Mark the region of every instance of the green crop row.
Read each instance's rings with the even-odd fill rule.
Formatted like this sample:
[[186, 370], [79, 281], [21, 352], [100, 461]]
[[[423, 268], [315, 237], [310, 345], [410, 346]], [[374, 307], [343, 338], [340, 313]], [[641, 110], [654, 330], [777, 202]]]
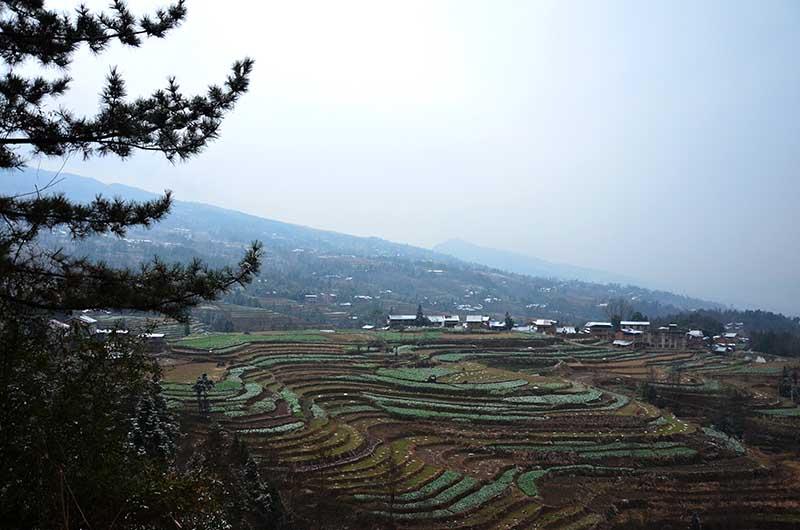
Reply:
[[277, 365], [283, 364], [306, 363], [320, 363], [328, 361], [363, 360], [365, 357], [358, 355], [336, 354], [285, 354], [280, 355], [276, 355], [257, 357], [250, 361], [253, 365], [262, 368], [266, 368]]
[[561, 405], [590, 403], [599, 400], [603, 393], [596, 389], [591, 389], [586, 392], [567, 394], [556, 394], [534, 395], [516, 396], [504, 398], [504, 402], [527, 404], [536, 404], [556, 406]]
[[367, 412], [374, 412], [380, 410], [370, 405], [347, 405], [331, 409], [330, 415], [334, 417], [346, 414], [358, 413]]
[[267, 397], [258, 401], [246, 408], [242, 408], [231, 410], [226, 410], [224, 415], [231, 417], [239, 417], [251, 415], [265, 414], [274, 411], [276, 408], [276, 403], [273, 397]]
[[405, 503], [397, 504], [396, 508], [405, 511], [413, 511], [427, 510], [448, 504], [465, 493], [477, 486], [478, 481], [471, 477], [465, 476], [460, 480], [431, 498], [415, 501]]
[[236, 431], [241, 434], [273, 434], [290, 432], [302, 428], [305, 424], [302, 422], [294, 422], [271, 427], [261, 428], [243, 429]]
[[246, 401], [260, 395], [263, 389], [261, 385], [257, 383], [245, 383], [244, 388], [245, 392], [241, 394], [231, 397], [226, 400], [230, 401]]
[[[409, 502], [430, 496], [443, 489], [451, 486], [461, 478], [460, 474], [454, 471], [446, 470], [435, 479], [416, 490], [398, 495], [394, 498], [396, 502]], [[390, 495], [376, 495], [362, 494], [353, 496], [356, 500], [367, 501], [377, 501], [390, 502]]]
[[523, 473], [517, 478], [517, 484], [522, 492], [531, 497], [538, 497], [539, 491], [537, 481], [546, 475], [551, 474], [560, 473], [581, 472], [593, 475], [600, 473], [606, 473], [610, 472], [615, 474], [624, 473], [632, 473], [636, 471], [632, 468], [624, 468], [601, 466], [595, 466], [587, 464], [576, 464], [578, 465], [557, 466], [545, 469], [533, 470]]
[[541, 452], [558, 452], [593, 453], [623, 450], [638, 450], [642, 449], [653, 450], [661, 450], [679, 447], [680, 443], [667, 441], [647, 443], [623, 442], [616, 442], [604, 444], [600, 444], [583, 441], [563, 441], [558, 443], [548, 444], [529, 444], [519, 445], [505, 444], [491, 445], [489, 447], [501, 450], [510, 451]]
[[432, 367], [430, 368], [395, 368], [391, 369], [385, 368], [380, 368], [376, 371], [378, 375], [398, 379], [423, 382], [428, 380], [432, 376], [438, 378], [453, 373], [454, 369], [442, 367]]
[[343, 376], [336, 376], [337, 379], [353, 381], [363, 381], [370, 382], [385, 383], [404, 388], [415, 390], [433, 390], [445, 392], [485, 392], [487, 393], [495, 391], [500, 393], [509, 392], [528, 384], [528, 382], [522, 379], [487, 383], [458, 383], [460, 384], [425, 382], [400, 379], [374, 374], [363, 374], [365, 375]]
[[293, 415], [297, 417], [303, 417], [302, 407], [299, 400], [299, 396], [290, 389], [288, 387], [284, 387], [279, 393], [280, 397], [286, 401]]
[[784, 416], [789, 417], [800, 416], [800, 407], [794, 407], [792, 408], [785, 408], [763, 409], [757, 409], [756, 412], [760, 414], [772, 416]]
[[[400, 505], [398, 508], [404, 512], [393, 514], [397, 519], [410, 520], [445, 518], [460, 514], [479, 506], [503, 493], [513, 482], [518, 471], [515, 467], [504, 472], [497, 480], [483, 486], [479, 489], [462, 497], [446, 507], [441, 508], [437, 507], [446, 505], [476, 486], [478, 482], [470, 477], [466, 477], [430, 500]], [[388, 517], [392, 515], [386, 512], [377, 512], [377, 514]], [[416, 510], [411, 512], [405, 512], [408, 509]], [[436, 508], [431, 511], [427, 508]]]

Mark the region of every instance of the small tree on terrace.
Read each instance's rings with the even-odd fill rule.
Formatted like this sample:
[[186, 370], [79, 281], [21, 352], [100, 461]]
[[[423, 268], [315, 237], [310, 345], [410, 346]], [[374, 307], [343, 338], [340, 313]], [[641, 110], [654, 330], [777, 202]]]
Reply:
[[388, 497], [388, 511], [390, 518], [390, 528], [396, 528], [396, 508], [398, 492], [403, 475], [402, 458], [395, 447], [390, 446], [387, 465], [386, 482]]
[[506, 311], [504, 320], [505, 328], [505, 329], [510, 330], [514, 327], [514, 321], [509, 312], [507, 312]]
[[416, 315], [415, 325], [422, 327], [422, 326], [426, 326], [430, 324], [430, 320], [424, 315], [421, 304], [419, 304]]
[[[237, 266], [213, 270], [198, 260], [172, 265], [156, 258], [137, 267], [119, 268], [41, 244], [41, 234], [60, 229], [76, 240], [98, 235], [124, 236], [130, 227], [147, 227], [165, 218], [173, 202], [170, 192], [153, 201], [137, 202], [99, 197], [87, 204], [75, 203], [63, 195], [48, 193], [49, 185], [22, 195], [0, 197], [0, 520], [6, 528], [204, 527], [202, 519], [191, 515], [199, 496], [187, 480], [168, 484], [171, 449], [157, 456], [139, 444], [170, 447], [171, 430], [163, 425], [167, 406], [158, 396], [158, 366], [132, 344], [98, 344], [77, 334], [57, 334], [46, 324], [52, 313], [87, 308], [113, 308], [158, 312], [185, 321], [188, 309], [201, 300], [214, 298], [235, 285], [248, 283], [259, 270], [261, 245], [253, 242]], [[247, 90], [253, 60], [238, 60], [222, 86], [210, 86], [204, 95], [186, 96], [173, 78], [149, 96], [130, 99], [120, 72], [112, 67], [100, 92], [99, 108], [94, 116], [81, 116], [57, 104], [71, 84], [67, 72], [76, 50], [84, 45], [97, 55], [114, 42], [137, 48], [145, 38], [162, 38], [186, 17], [185, 1], [179, 0], [150, 15], [135, 17], [122, 0], [113, 0], [108, 11], [95, 13], [82, 6], [69, 13], [46, 8], [43, 0], [0, 0], [0, 57], [6, 69], [0, 79], [0, 171], [21, 168], [30, 156], [62, 157], [75, 153], [85, 158], [108, 155], [126, 158], [137, 150], [161, 152], [169, 161], [187, 160], [218, 136], [223, 117]], [[42, 67], [41, 74], [31, 73], [35, 63]]]

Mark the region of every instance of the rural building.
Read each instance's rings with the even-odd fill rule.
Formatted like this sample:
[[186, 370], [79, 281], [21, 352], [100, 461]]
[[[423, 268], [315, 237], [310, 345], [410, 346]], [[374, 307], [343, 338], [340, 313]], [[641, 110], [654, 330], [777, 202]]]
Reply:
[[591, 334], [593, 336], [600, 338], [604, 338], [611, 337], [614, 331], [612, 323], [608, 322], [587, 322], [584, 327], [584, 332]]
[[113, 335], [128, 335], [130, 330], [124, 329], [108, 328], [106, 329], [96, 329], [93, 335], [97, 340], [104, 341]]
[[634, 329], [625, 328], [620, 330], [615, 333], [615, 342], [623, 342], [630, 343], [630, 345], [637, 346], [643, 345], [649, 342], [649, 334], [647, 334], [643, 331]]
[[720, 345], [725, 347], [729, 349], [729, 351], [735, 351], [739, 342], [740, 342], [740, 338], [738, 334], [734, 332], [727, 332], [722, 335], [714, 336], [713, 340], [714, 344]]
[[573, 326], [565, 326], [563, 327], [558, 327], [556, 331], [557, 334], [562, 335], [572, 335], [577, 333], [577, 329]]
[[148, 352], [153, 353], [159, 353], [167, 350], [168, 348], [167, 342], [164, 333], [147, 333], [142, 336], [145, 340], [145, 347]]
[[687, 334], [687, 346], [690, 348], [701, 348], [705, 347], [705, 338], [704, 333], [700, 330], [690, 330]]
[[451, 328], [457, 327], [460, 323], [460, 317], [457, 315], [433, 315], [427, 317], [430, 322], [432, 327]]
[[740, 332], [744, 331], [744, 323], [742, 322], [731, 322], [724, 324], [724, 327], [727, 332], [734, 332], [732, 331]]
[[70, 322], [76, 324], [85, 329], [89, 331], [89, 333], [95, 333], [97, 329], [97, 320], [87, 315], [78, 315], [80, 316], [70, 318]]
[[395, 329], [415, 325], [417, 319], [416, 315], [389, 315], [387, 323], [390, 328]]
[[621, 321], [620, 324], [621, 328], [626, 329], [631, 329], [646, 332], [650, 330], [650, 321]]
[[428, 315], [427, 318], [430, 323], [431, 327], [444, 327], [445, 319], [446, 318], [442, 315]]
[[506, 328], [506, 323], [503, 321], [490, 321], [489, 324], [489, 329], [491, 329], [497, 331], [505, 330]]
[[531, 322], [531, 326], [535, 328], [537, 332], [546, 334], [550, 335], [554, 335], [557, 333], [557, 329], [558, 321], [550, 319], [536, 319]]
[[668, 326], [659, 327], [651, 339], [652, 346], [665, 349], [685, 349], [687, 346], [687, 334], [683, 331], [677, 328], [677, 324], [671, 324]]
[[731, 350], [725, 346], [719, 344], [715, 344], [712, 349], [713, 353], [723, 354], [731, 352], [733, 350]]
[[449, 328], [454, 328], [459, 326], [461, 322], [460, 321], [460, 317], [457, 315], [445, 315], [444, 327]]
[[469, 329], [489, 329], [490, 318], [489, 316], [481, 315], [467, 315], [465, 321], [465, 326]]

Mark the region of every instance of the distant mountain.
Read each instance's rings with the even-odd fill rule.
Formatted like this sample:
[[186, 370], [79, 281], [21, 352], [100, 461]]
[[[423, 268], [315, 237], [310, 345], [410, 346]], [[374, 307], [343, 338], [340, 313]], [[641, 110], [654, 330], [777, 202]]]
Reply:
[[[502, 317], [506, 311], [519, 320], [536, 317], [553, 318], [576, 324], [605, 317], [604, 304], [612, 298], [626, 298], [634, 308], [653, 318], [686, 310], [722, 307], [712, 302], [616, 283], [602, 284], [568, 278], [592, 278], [605, 283], [619, 278], [594, 271], [481, 248], [486, 255], [461, 253], [456, 245], [440, 246], [434, 251], [374, 238], [364, 238], [285, 223], [201, 203], [176, 201], [170, 216], [150, 229], [131, 229], [123, 240], [109, 235], [72, 242], [65, 233], [56, 232], [43, 237], [43, 243], [61, 246], [69, 251], [124, 266], [158, 255], [168, 261], [184, 261], [198, 256], [215, 266], [232, 263], [240, 259], [244, 246], [256, 239], [264, 243], [266, 252], [261, 276], [246, 289], [230, 294], [223, 303], [207, 305], [197, 313], [209, 323], [223, 318], [232, 321], [236, 329], [247, 330], [317, 326], [350, 327], [381, 322], [389, 311], [414, 313], [419, 303], [427, 313], [486, 314]], [[152, 199], [156, 194], [128, 186], [106, 183], [77, 175], [65, 174], [45, 193], [62, 193], [76, 201], [89, 201], [99, 194], [134, 200]], [[26, 193], [49, 182], [54, 174], [46, 171], [28, 170], [0, 173], [0, 196]]]
[[[400, 255], [422, 258], [433, 258], [436, 254], [429, 250], [390, 242], [374, 237], [369, 238], [353, 236], [272, 220], [206, 204], [193, 202], [176, 201], [169, 216], [148, 231], [134, 230], [130, 234], [153, 236], [175, 231], [192, 233], [201, 239], [246, 244], [257, 239], [278, 247], [311, 248], [320, 251], [332, 251], [354, 253], [370, 252], [387, 256]], [[47, 193], [63, 193], [72, 200], [85, 202], [93, 199], [98, 195], [141, 201], [153, 199], [160, 195], [137, 188], [115, 183], [107, 184], [91, 178], [67, 173], [59, 173], [56, 184], [47, 189]], [[50, 182], [55, 173], [43, 170], [23, 169], [25, 170], [0, 173], [0, 194], [13, 195], [31, 192], [35, 186], [42, 188]], [[438, 256], [446, 260], [450, 258]]]
[[589, 282], [605, 283], [634, 284], [638, 282], [630, 278], [604, 271], [581, 267], [567, 264], [555, 263], [531, 256], [510, 251], [484, 247], [459, 239], [452, 239], [437, 245], [432, 249], [437, 252], [449, 255], [464, 261], [472, 262], [494, 268], [537, 277], [554, 278], [565, 280], [579, 280]]

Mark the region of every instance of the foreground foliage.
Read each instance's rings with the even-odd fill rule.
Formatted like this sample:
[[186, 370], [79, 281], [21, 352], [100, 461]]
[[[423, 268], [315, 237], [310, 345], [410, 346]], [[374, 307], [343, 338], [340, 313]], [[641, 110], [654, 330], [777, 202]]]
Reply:
[[[131, 227], [148, 227], [166, 217], [173, 202], [170, 193], [150, 201], [136, 202], [99, 196], [84, 205], [48, 191], [58, 177], [46, 185], [15, 196], [0, 196], [0, 525], [4, 528], [218, 528], [275, 526], [280, 510], [276, 495], [271, 495], [237, 442], [228, 444], [236, 455], [226, 459], [220, 441], [207, 458], [179, 465], [179, 430], [161, 394], [159, 366], [143, 352], [140, 337], [116, 333], [101, 337], [82, 324], [63, 325], [73, 311], [91, 308], [126, 309], [158, 312], [183, 321], [192, 305], [250, 281], [259, 270], [261, 246], [254, 242], [235, 267], [211, 268], [197, 259], [172, 264], [156, 259], [135, 268], [114, 266], [41, 243], [43, 237], [57, 231], [77, 242], [98, 235], [124, 236]], [[116, 0], [107, 11], [94, 12], [82, 6], [69, 13], [47, 8], [42, 0], [6, 0], [0, 2], [0, 57], [5, 67], [0, 86], [0, 170], [22, 168], [27, 156], [114, 155], [124, 158], [139, 150], [160, 152], [169, 160], [182, 160], [197, 154], [218, 135], [223, 117], [248, 89], [252, 60], [237, 61], [223, 86], [210, 86], [205, 95], [185, 96], [174, 79], [150, 96], [130, 100], [121, 74], [112, 69], [100, 94], [96, 116], [79, 116], [57, 103], [71, 84], [67, 73], [75, 52], [83, 45], [98, 54], [114, 41], [136, 48], [144, 38], [160, 38], [179, 25], [187, 15], [183, 0], [137, 19], [122, 0]]]

